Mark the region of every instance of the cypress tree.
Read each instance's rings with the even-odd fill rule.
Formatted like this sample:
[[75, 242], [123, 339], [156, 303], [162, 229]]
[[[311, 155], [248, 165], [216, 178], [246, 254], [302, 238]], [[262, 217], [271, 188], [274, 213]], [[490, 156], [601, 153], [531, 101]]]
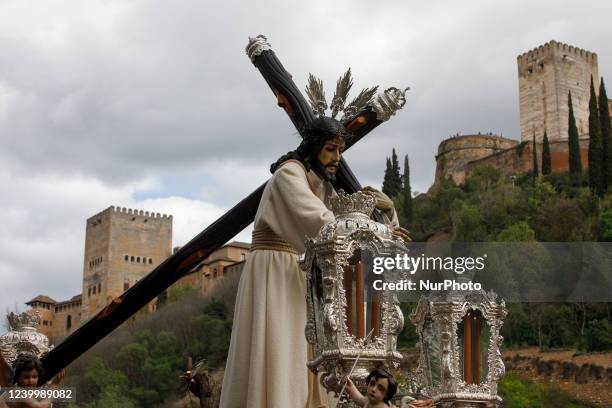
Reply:
[[411, 187], [410, 182], [410, 177], [409, 162], [408, 155], [405, 155], [404, 162], [403, 185], [402, 191], [403, 199], [403, 213], [406, 223], [411, 223], [413, 214], [412, 201]]
[[542, 154], [542, 174], [545, 175], [551, 174], [552, 168], [550, 150], [549, 141], [545, 130], [543, 141]]
[[535, 186], [535, 181], [538, 177], [539, 173], [538, 169], [537, 152], [536, 145], [535, 132], [534, 130], [532, 141], [532, 180]]
[[391, 179], [392, 167], [391, 160], [388, 156], [386, 159], [386, 167], [383, 180], [382, 191], [384, 193], [390, 197], [392, 196], [392, 183]]
[[608, 107], [608, 100], [605, 88], [603, 76], [600, 83], [599, 100], [599, 116], [602, 140], [602, 182], [604, 191], [609, 189], [612, 184], [612, 151], [611, 128], [610, 115]]
[[582, 167], [580, 153], [579, 136], [573, 111], [573, 107], [571, 95], [571, 90], [568, 94], [568, 105], [569, 109], [568, 122], [568, 145], [569, 167], [569, 173], [573, 175], [578, 175], [582, 173]]
[[391, 190], [392, 194], [388, 197], [393, 197], [400, 193], [402, 189], [402, 181], [398, 159], [397, 155], [394, 148], [392, 149], [391, 168], [391, 178], [390, 176], [391, 184]]
[[602, 155], [602, 149], [601, 130], [599, 118], [599, 112], [598, 101], [595, 92], [593, 78], [591, 77], [589, 108], [589, 138], [588, 161], [588, 166], [589, 186], [591, 190], [601, 196], [603, 192], [602, 174], [603, 176]]

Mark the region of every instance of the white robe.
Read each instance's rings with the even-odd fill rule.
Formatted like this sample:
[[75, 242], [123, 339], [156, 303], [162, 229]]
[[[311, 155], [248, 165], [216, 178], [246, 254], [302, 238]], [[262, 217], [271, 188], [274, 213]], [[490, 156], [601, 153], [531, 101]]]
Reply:
[[[299, 269], [297, 255], [282, 251], [257, 249], [249, 255], [244, 266], [238, 289], [230, 346], [223, 383], [220, 408], [296, 408], [325, 406], [326, 395], [320, 396], [318, 386], [310, 375], [310, 385], [307, 367], [307, 343], [304, 332], [306, 323], [306, 289], [305, 274]], [[267, 226], [279, 237], [295, 248], [298, 253], [303, 253], [305, 238], [317, 235], [323, 225], [334, 219], [334, 215], [326, 206], [334, 192], [331, 185], [317, 177], [313, 172], [307, 173], [299, 162], [287, 161], [277, 170], [264, 190], [255, 220], [255, 230]], [[309, 388], [313, 390], [309, 401]]]
[[[307, 353], [307, 343], [304, 332], [306, 321], [305, 276], [298, 266], [297, 255], [287, 252], [272, 250], [255, 250], [248, 257], [244, 266], [238, 289], [230, 346], [223, 383], [220, 408], [274, 408], [305, 407], [308, 398]], [[283, 164], [274, 174], [264, 191], [255, 220], [255, 229], [267, 226], [279, 237], [287, 242], [300, 253], [304, 252], [305, 236], [314, 236], [324, 224], [334, 219], [333, 213], [327, 208], [322, 200], [331, 194], [331, 186], [310, 175], [310, 182], [319, 180], [318, 196], [313, 193], [303, 166], [294, 160]]]

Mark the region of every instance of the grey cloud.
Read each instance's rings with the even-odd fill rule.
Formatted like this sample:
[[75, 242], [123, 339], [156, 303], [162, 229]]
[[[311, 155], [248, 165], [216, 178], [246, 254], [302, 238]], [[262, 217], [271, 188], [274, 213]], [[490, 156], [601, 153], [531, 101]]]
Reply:
[[[608, 21], [612, 6], [606, 2], [567, 3], [551, 7], [549, 3], [517, 2], [405, 2], [325, 1], [203, 2], [194, 0], [181, 2], [56, 2], [52, 4], [9, 1], [0, 3], [0, 181], [3, 191], [0, 206], [5, 222], [0, 238], [0, 276], [13, 285], [8, 289], [0, 285], [0, 313], [9, 293], [24, 301], [40, 292], [69, 297], [80, 287], [84, 220], [111, 204], [163, 203], [155, 200], [177, 195], [218, 208], [227, 208], [268, 177], [269, 164], [300, 141], [283, 111], [276, 107], [273, 95], [243, 51], [248, 36], [264, 33], [301, 89], [310, 71], [323, 78], [330, 98], [337, 78], [349, 65], [354, 70], [355, 90], [370, 85], [411, 86], [406, 107], [347, 153], [349, 163], [364, 185], [381, 186], [385, 158], [394, 146], [401, 156], [409, 153], [413, 190], [426, 191], [433, 179], [438, 142], [455, 133], [493, 132], [519, 138], [517, 55], [555, 38], [598, 53], [600, 74], [612, 79], [612, 51]], [[177, 205], [192, 219], [209, 206]], [[78, 284], [63, 291], [60, 286], [76, 279]], [[26, 245], [36, 241], [37, 257]], [[17, 287], [31, 290], [27, 296]]]

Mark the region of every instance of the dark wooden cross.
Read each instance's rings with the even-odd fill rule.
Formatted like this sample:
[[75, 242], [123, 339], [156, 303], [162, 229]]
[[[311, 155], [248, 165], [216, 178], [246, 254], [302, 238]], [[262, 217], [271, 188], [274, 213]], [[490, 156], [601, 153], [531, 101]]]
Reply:
[[[42, 358], [42, 362], [47, 379], [52, 377], [103, 338], [158, 295], [182, 277], [186, 275], [200, 262], [253, 222], [266, 182], [241, 201], [147, 275], [126, 291], [65, 339]], [[250, 39], [247, 49], [247, 54], [258, 69], [272, 90], [279, 106], [285, 110], [300, 134], [306, 129], [307, 125], [316, 118], [309, 105], [263, 36]], [[367, 106], [343, 124], [352, 132], [353, 136], [346, 144], [346, 150], [402, 107], [404, 102], [397, 104], [393, 96], [399, 92], [403, 100], [403, 92], [391, 87], [378, 99], [378, 103]], [[344, 160], [342, 160], [333, 187], [351, 193], [359, 190], [361, 186]]]

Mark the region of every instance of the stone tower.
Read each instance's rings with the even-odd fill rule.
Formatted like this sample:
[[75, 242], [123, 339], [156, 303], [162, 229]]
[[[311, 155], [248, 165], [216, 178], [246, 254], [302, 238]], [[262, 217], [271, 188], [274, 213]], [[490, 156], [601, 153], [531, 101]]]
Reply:
[[579, 135], [585, 138], [588, 134], [588, 107], [590, 91], [590, 80], [592, 75], [597, 93], [599, 84], [597, 54], [565, 44], [554, 41], [550, 42], [517, 57], [519, 84], [521, 141], [531, 141], [535, 130], [536, 140], [541, 143], [545, 129], [550, 141], [566, 140], [568, 136], [568, 92], [571, 90], [574, 113]]
[[91, 317], [156, 267], [171, 255], [172, 242], [172, 216], [123, 208], [111, 207], [87, 219], [83, 273], [83, 282], [81, 323]]

